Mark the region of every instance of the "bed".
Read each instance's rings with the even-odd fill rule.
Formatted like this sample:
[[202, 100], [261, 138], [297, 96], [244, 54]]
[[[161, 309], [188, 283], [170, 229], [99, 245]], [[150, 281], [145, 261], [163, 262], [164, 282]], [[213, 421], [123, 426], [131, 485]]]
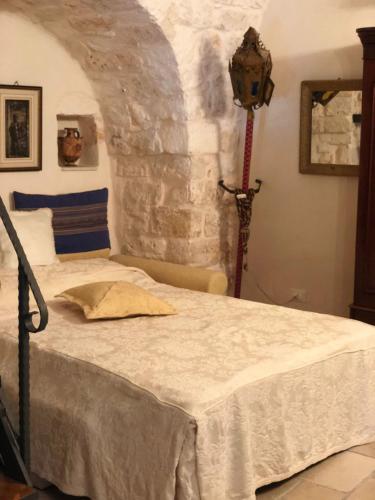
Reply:
[[[89, 259], [54, 264], [33, 268], [48, 305], [50, 316], [48, 330], [31, 338], [32, 470], [71, 495], [85, 495], [97, 500], [149, 499], [178, 500], [255, 500], [255, 488], [287, 477], [336, 452], [375, 440], [375, 327], [352, 320], [185, 290], [157, 283], [141, 270], [124, 266], [106, 259]], [[77, 307], [55, 296], [64, 289], [90, 282], [116, 279], [135, 283], [174, 306], [179, 314], [165, 317], [143, 317], [103, 321], [87, 321]], [[16, 271], [1, 269], [0, 274], [0, 363], [5, 401], [12, 418], [16, 422], [17, 364]]]

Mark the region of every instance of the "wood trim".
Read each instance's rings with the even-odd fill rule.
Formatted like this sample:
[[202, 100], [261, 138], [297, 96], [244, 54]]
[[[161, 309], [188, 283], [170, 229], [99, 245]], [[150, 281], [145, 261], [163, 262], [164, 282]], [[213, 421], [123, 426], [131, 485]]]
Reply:
[[365, 322], [369, 324], [375, 325], [375, 309], [368, 308], [359, 306], [353, 304], [353, 305], [350, 306], [350, 318], [356, 320]]
[[363, 45], [364, 52], [362, 106], [362, 119], [358, 197], [357, 226], [355, 272], [354, 303], [351, 307], [351, 317], [375, 325], [375, 192], [375, 94], [375, 28], [362, 28], [357, 31]]
[[375, 126], [373, 122], [375, 110], [375, 59], [364, 60], [363, 98], [360, 161], [358, 195], [357, 226], [356, 251], [355, 284], [354, 302], [356, 306], [365, 307], [375, 307], [375, 232], [373, 228], [375, 222], [374, 203], [375, 197], [373, 181], [375, 165], [375, 151], [373, 143], [375, 139]]
[[367, 191], [367, 211], [365, 235], [365, 254], [364, 262], [365, 266], [364, 273], [364, 281], [363, 286], [366, 294], [375, 294], [375, 259], [372, 257], [374, 253], [374, 236], [372, 207], [374, 206], [374, 188], [373, 181], [375, 165], [375, 143], [375, 127], [373, 121], [375, 114], [375, 82], [372, 87], [371, 113], [369, 121], [367, 125], [369, 126], [370, 140], [368, 146], [368, 154], [367, 158], [364, 158], [364, 163], [368, 163], [367, 176], [367, 181], [366, 185]]
[[36, 91], [39, 95], [38, 116], [38, 126], [39, 134], [37, 146], [38, 147], [37, 164], [31, 167], [18, 167], [14, 168], [8, 167], [0, 167], [0, 172], [33, 172], [42, 170], [43, 162], [43, 96], [43, 88], [39, 86], [10, 85], [4, 84], [0, 84], [0, 89], [12, 89]]
[[364, 59], [375, 59], [375, 27], [369, 27], [365, 28], [360, 28], [356, 30], [359, 37], [364, 47]]

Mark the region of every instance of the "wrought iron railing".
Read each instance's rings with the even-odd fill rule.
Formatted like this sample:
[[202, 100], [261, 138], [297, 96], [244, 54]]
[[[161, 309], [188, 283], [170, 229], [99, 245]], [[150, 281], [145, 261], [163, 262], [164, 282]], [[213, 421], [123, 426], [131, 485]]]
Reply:
[[[18, 320], [19, 334], [18, 339], [19, 345], [18, 349], [19, 379], [19, 438], [15, 442], [14, 433], [6, 414], [5, 408], [0, 399], [0, 448], [0, 453], [4, 467], [8, 473], [17, 479], [29, 483], [30, 463], [30, 383], [29, 370], [30, 366], [29, 357], [29, 334], [40, 332], [46, 328], [48, 321], [48, 310], [37, 282], [3, 201], [0, 196], [0, 217], [8, 234], [18, 258], [18, 286], [19, 290], [18, 301]], [[39, 311], [30, 313], [29, 302], [30, 289], [34, 297]], [[39, 314], [39, 323], [35, 325], [33, 319], [34, 314]]]

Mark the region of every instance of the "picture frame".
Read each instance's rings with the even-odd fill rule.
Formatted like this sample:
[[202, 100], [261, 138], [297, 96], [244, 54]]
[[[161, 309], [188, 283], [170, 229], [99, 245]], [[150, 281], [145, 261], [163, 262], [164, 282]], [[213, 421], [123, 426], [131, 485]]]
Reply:
[[[346, 176], [358, 176], [359, 172], [359, 164], [344, 164], [340, 162], [334, 163], [314, 163], [312, 160], [312, 145], [314, 129], [313, 124], [313, 98], [314, 94], [328, 93], [351, 92], [362, 91], [362, 80], [358, 79], [343, 80], [339, 79], [335, 80], [310, 80], [301, 82], [300, 121], [300, 137], [299, 160], [299, 173], [304, 174]], [[354, 121], [356, 115], [347, 116], [354, 123], [359, 123]]]
[[0, 84], [0, 172], [38, 171], [42, 169], [42, 87], [32, 86], [10, 85]]

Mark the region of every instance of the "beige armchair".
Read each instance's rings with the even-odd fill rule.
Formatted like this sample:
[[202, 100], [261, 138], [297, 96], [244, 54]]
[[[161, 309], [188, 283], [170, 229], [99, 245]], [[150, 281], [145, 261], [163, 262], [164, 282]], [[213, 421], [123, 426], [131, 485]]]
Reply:
[[226, 275], [222, 272], [214, 271], [205, 268], [193, 267], [144, 258], [125, 255], [116, 255], [109, 258], [112, 260], [126, 266], [135, 267], [142, 269], [154, 279], [159, 282], [178, 287], [198, 291], [206, 292], [219, 295], [223, 295], [226, 293], [228, 284]]

